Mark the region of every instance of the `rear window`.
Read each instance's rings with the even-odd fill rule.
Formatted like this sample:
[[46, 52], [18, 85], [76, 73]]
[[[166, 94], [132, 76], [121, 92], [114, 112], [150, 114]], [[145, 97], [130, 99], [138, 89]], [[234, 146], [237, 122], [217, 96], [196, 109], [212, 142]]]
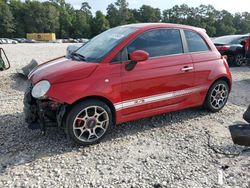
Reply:
[[188, 46], [189, 52], [196, 52], [205, 51], [209, 51], [209, 48], [204, 40], [198, 33], [191, 31], [189, 31], [185, 30], [184, 32], [185, 34]]

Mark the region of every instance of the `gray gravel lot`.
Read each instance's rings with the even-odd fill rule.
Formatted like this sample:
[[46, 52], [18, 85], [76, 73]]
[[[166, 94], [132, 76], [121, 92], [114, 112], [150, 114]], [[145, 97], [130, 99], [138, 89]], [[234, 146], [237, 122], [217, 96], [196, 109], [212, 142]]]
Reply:
[[68, 44], [18, 44], [16, 45], [1, 45], [6, 51], [12, 64], [12, 68], [5, 72], [0, 72], [0, 182], [0, 187], [153, 187], [157, 188], [166, 187], [250, 187], [250, 153], [243, 153], [238, 156], [220, 154], [215, 152], [210, 146], [223, 153], [231, 154], [240, 152], [243, 148], [233, 145], [228, 126], [243, 120], [242, 115], [250, 103], [250, 68], [231, 68], [234, 79], [233, 91], [226, 107], [220, 113], [209, 113], [199, 108], [170, 113], [126, 123], [114, 127], [111, 133], [99, 144], [87, 147], [78, 147], [67, 140], [62, 130], [50, 129], [45, 137], [38, 131], [29, 130], [24, 120], [22, 99], [27, 82], [15, 75], [15, 68], [20, 68], [25, 65], [33, 58], [41, 62], [45, 61], [58, 56], [64, 55]]

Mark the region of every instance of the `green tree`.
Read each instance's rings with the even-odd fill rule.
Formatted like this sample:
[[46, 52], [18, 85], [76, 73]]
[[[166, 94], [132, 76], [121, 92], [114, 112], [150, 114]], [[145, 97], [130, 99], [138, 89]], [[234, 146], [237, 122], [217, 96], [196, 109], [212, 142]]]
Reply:
[[81, 7], [80, 10], [75, 10], [74, 12], [74, 16], [73, 16], [71, 32], [72, 34], [71, 36], [75, 38], [87, 38], [91, 37], [91, 25], [93, 17], [92, 18], [91, 8], [87, 2], [83, 2]]
[[73, 7], [69, 4], [64, 1], [66, 0], [50, 0], [50, 2], [52, 2], [59, 12], [59, 28], [57, 32], [57, 36], [60, 38], [68, 38], [71, 36], [72, 28], [72, 24], [73, 18], [75, 14], [75, 11]]
[[98, 35], [100, 33], [108, 29], [109, 29], [110, 25], [109, 27], [109, 22], [106, 18], [104, 14], [100, 11], [97, 11], [94, 19], [93, 20], [92, 25], [91, 23], [92, 29], [92, 36]]
[[90, 17], [92, 17], [91, 8], [89, 4], [87, 3], [89, 2], [83, 2], [81, 6], [81, 9], [80, 10], [84, 12]]
[[91, 35], [91, 27], [89, 22], [88, 21], [88, 17], [84, 11], [80, 10], [76, 10], [73, 17], [72, 24], [71, 33], [71, 37], [76, 38], [89, 38]]
[[59, 27], [59, 11], [50, 3], [49, 2], [41, 3], [37, 1], [27, 1], [26, 3], [24, 17], [24, 22], [26, 26], [26, 32], [30, 33], [35, 32], [55, 32]]
[[236, 30], [236, 34], [249, 33], [250, 33], [250, 13], [246, 12], [242, 13], [236, 13], [234, 16], [233, 20], [233, 24]]
[[120, 20], [118, 19], [119, 13], [118, 9], [116, 8], [114, 4], [110, 4], [109, 6], [108, 4], [107, 11], [107, 18], [109, 22], [111, 27], [114, 27], [120, 24]]
[[161, 20], [161, 12], [159, 8], [154, 8], [150, 6], [146, 5], [143, 5], [139, 10], [139, 16], [138, 20], [141, 22], [160, 22]]
[[44, 22], [44, 26], [43, 30], [46, 32], [55, 32], [59, 30], [59, 23], [60, 13], [58, 9], [52, 4], [48, 2], [45, 2], [44, 4], [43, 2], [44, 16], [46, 18]]
[[136, 23], [140, 22], [140, 17], [141, 19], [140, 12], [136, 9], [129, 9], [130, 14], [130, 18], [128, 19], [128, 23], [131, 24], [132, 23]]
[[205, 28], [209, 36], [218, 36], [232, 34], [242, 34], [250, 32], [250, 13], [247, 12], [232, 14], [225, 10], [221, 11], [216, 10], [212, 5], [201, 5], [198, 7], [190, 7], [185, 4], [173, 6], [171, 9], [163, 10], [162, 15], [159, 8], [154, 8], [148, 5], [144, 5], [137, 9], [129, 9], [128, 4], [126, 0], [117, 0], [115, 3], [108, 5], [106, 17], [100, 11], [96, 12], [95, 17], [92, 17], [91, 8], [85, 0], [81, 5], [80, 10], [77, 10], [64, 0], [49, 0], [45, 1], [29, 0], [0, 0], [0, 37], [24, 37], [27, 32], [56, 32], [58, 38], [81, 37], [91, 37], [111, 27], [127, 24], [141, 22], [165, 22], [183, 24], [204, 28]]
[[132, 15], [128, 7], [128, 2], [127, 4], [126, 0], [117, 0], [115, 3], [115, 5], [113, 4], [108, 5], [107, 12], [107, 18], [109, 22], [111, 27], [114, 27], [119, 25], [123, 25], [129, 23], [131, 19]]
[[236, 30], [234, 27], [233, 22], [233, 15], [227, 11], [226, 10], [222, 10], [218, 15], [217, 21], [215, 22], [216, 30], [216, 36], [220, 36], [225, 35], [235, 34]]
[[14, 19], [11, 11], [9, 7], [5, 2], [1, 1], [0, 2], [0, 33], [0, 37], [11, 37], [13, 34], [15, 30]]
[[14, 31], [13, 35], [17, 37], [26, 37], [25, 22], [24, 24], [25, 3], [24, 3], [19, 0], [10, 0], [9, 5], [9, 6], [14, 18], [15, 31]]
[[188, 5], [184, 4], [179, 6], [177, 5], [170, 9], [164, 10], [163, 13], [163, 19], [162, 17], [163, 22], [166, 22], [184, 24], [199, 27], [206, 29], [208, 35], [213, 36], [216, 34], [217, 29], [215, 24], [217, 19], [218, 11], [215, 10], [213, 6], [209, 5], [202, 5], [198, 7], [194, 8], [195, 7], [188, 7]]

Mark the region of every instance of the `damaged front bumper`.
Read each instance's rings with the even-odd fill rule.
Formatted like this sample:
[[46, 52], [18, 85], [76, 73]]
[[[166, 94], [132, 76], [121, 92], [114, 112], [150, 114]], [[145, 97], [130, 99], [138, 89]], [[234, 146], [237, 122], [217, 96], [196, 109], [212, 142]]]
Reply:
[[24, 101], [24, 108], [25, 120], [28, 124], [29, 129], [40, 129], [44, 132], [45, 132], [47, 127], [62, 127], [63, 125], [63, 117], [66, 111], [66, 106], [65, 104], [61, 104], [57, 102], [47, 99], [37, 99], [33, 97], [32, 98], [31, 92], [33, 87], [31, 83], [30, 85], [25, 92]]

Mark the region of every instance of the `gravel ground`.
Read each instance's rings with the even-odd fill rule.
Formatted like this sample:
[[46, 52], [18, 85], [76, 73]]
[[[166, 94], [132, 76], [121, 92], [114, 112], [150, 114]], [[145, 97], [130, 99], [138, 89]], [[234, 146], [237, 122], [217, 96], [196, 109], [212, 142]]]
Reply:
[[40, 62], [65, 54], [67, 44], [19, 44], [17, 45], [2, 45], [8, 55], [13, 67], [9, 71], [0, 72], [0, 165], [0, 187], [153, 187], [157, 188], [166, 187], [250, 187], [250, 153], [245, 152], [238, 155], [227, 155], [240, 153], [244, 147], [233, 145], [228, 126], [243, 120], [242, 115], [250, 102], [250, 69], [245, 67], [232, 69], [234, 80], [233, 92], [226, 107], [219, 113], [209, 113], [199, 108], [186, 110], [143, 119], [122, 124], [114, 127], [111, 133], [99, 144], [87, 147], [79, 147], [68, 141], [62, 130], [52, 129], [44, 136], [38, 131], [29, 130], [24, 122], [22, 99], [27, 82], [15, 75], [15, 68], [20, 68], [28, 63], [33, 57]]

